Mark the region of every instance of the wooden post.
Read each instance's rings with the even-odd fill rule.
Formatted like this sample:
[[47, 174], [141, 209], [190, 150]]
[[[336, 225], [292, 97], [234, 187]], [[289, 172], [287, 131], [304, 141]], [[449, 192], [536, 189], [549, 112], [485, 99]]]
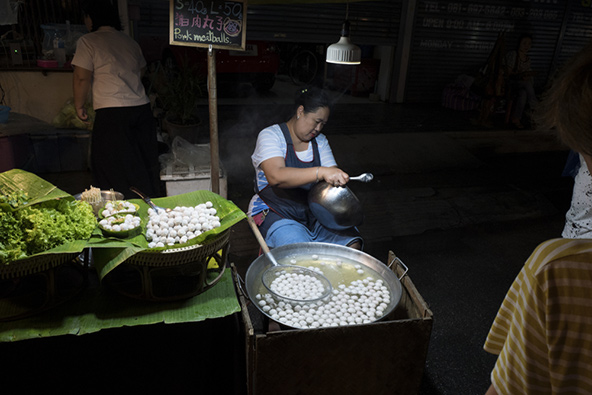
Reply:
[[208, 85], [209, 107], [210, 134], [211, 168], [211, 180], [212, 192], [219, 194], [220, 192], [219, 179], [219, 150], [218, 131], [217, 108], [216, 65], [215, 52], [210, 44], [208, 54]]

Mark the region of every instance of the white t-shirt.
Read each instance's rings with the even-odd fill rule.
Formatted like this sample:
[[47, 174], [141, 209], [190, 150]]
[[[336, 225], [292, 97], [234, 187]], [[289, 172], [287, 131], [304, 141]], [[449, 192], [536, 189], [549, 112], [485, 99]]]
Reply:
[[86, 34], [77, 41], [76, 52], [72, 61], [73, 65], [89, 70], [93, 72], [92, 92], [93, 104], [94, 109], [113, 107], [129, 107], [142, 105], [150, 102], [141, 81], [141, 72], [146, 63], [138, 43], [126, 34], [111, 27], [103, 26], [96, 31]]
[[580, 154], [580, 167], [575, 177], [573, 191], [570, 208], [566, 214], [566, 221], [562, 236], [565, 238], [572, 238], [579, 239], [583, 238], [592, 239], [592, 177], [584, 159]]
[[[257, 140], [255, 151], [251, 157], [253, 166], [256, 173], [256, 180], [259, 191], [267, 186], [268, 182], [263, 171], [259, 165], [266, 160], [275, 157], [286, 157], [287, 144], [283, 134], [279, 125], [277, 124], [266, 128], [259, 133]], [[320, 134], [315, 138], [318, 145], [321, 166], [326, 167], [338, 166], [337, 165], [328, 141], [325, 135]], [[248, 214], [252, 216], [268, 208], [268, 206], [260, 199], [258, 195], [254, 195], [249, 205]], [[312, 144], [308, 144], [308, 149], [305, 151], [296, 152], [298, 158], [304, 162], [309, 162], [313, 160], [313, 153]]]

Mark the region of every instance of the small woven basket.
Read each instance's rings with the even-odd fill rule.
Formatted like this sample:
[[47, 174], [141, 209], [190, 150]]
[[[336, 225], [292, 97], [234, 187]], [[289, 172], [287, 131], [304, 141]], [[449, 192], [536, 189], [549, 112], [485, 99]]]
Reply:
[[0, 322], [12, 321], [28, 317], [50, 309], [67, 301], [79, 294], [87, 285], [86, 273], [76, 258], [81, 253], [59, 253], [57, 254], [44, 254], [14, 261], [6, 265], [0, 265]]
[[134, 265], [154, 267], [177, 266], [201, 260], [209, 257], [227, 244], [230, 236], [230, 230], [228, 229], [215, 238], [209, 239], [200, 244], [190, 246], [171, 249], [160, 251], [143, 251], [133, 255], [124, 262]]
[[13, 279], [27, 276], [33, 274], [39, 273], [61, 265], [74, 259], [80, 254], [78, 253], [59, 253], [55, 254], [43, 254], [17, 260], [5, 265], [0, 265], [0, 279], [4, 280], [9, 279]]
[[[189, 298], [205, 291], [215, 285], [221, 278], [224, 272], [228, 252], [230, 228], [214, 238], [207, 240], [203, 244], [166, 250], [157, 252], [144, 251], [133, 255], [125, 261], [105, 277], [106, 282], [117, 292], [125, 296], [137, 299], [155, 301], [169, 301]], [[208, 281], [208, 264], [213, 259], [218, 263], [219, 272], [215, 279]]]

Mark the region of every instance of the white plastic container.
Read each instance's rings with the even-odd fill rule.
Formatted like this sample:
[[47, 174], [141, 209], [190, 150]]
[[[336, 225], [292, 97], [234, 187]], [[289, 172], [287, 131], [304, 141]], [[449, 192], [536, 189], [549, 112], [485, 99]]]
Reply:
[[[160, 179], [165, 182], [167, 196], [177, 195], [192, 192], [198, 190], [207, 190], [212, 191], [211, 172], [209, 154], [209, 144], [198, 145], [199, 149], [204, 152], [202, 159], [197, 165], [185, 165], [178, 162], [169, 163], [165, 168], [161, 170]], [[219, 178], [219, 190], [218, 194], [224, 198], [227, 198], [227, 181], [224, 169], [220, 165]]]

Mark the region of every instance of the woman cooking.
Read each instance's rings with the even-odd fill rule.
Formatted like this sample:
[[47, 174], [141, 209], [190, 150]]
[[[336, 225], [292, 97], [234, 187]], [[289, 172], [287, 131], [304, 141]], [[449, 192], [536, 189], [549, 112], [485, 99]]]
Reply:
[[330, 115], [330, 99], [327, 93], [317, 88], [311, 87], [299, 91], [295, 103], [295, 110], [292, 116], [286, 123], [271, 125], [260, 132], [252, 159], [256, 175], [255, 195], [250, 202], [249, 211], [269, 247], [274, 248], [287, 244], [305, 242], [326, 242], [361, 249], [363, 241], [357, 229], [351, 228], [340, 231], [333, 230], [323, 227], [314, 217], [308, 208], [307, 193], [315, 183], [323, 180], [334, 186], [345, 186], [349, 180], [348, 174], [338, 168], [327, 139], [321, 132]]

